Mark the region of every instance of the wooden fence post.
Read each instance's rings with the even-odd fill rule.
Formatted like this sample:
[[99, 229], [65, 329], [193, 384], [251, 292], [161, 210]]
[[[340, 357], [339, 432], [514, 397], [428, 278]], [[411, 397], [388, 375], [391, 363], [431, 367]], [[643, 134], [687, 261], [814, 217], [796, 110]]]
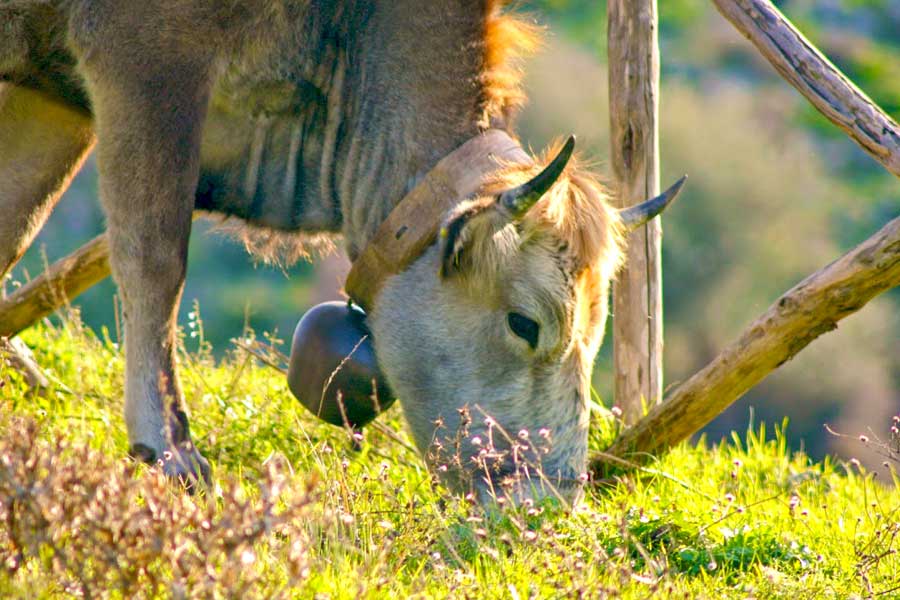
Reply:
[[[629, 206], [659, 193], [658, 107], [659, 89], [658, 17], [656, 0], [608, 0], [608, 42], [611, 163], [613, 172], [617, 207]], [[626, 265], [614, 284], [613, 301], [613, 322], [615, 402], [623, 411], [626, 423], [634, 423], [643, 415], [642, 402], [649, 408], [660, 402], [662, 397], [662, 357], [663, 345], [661, 267], [661, 225], [656, 217], [645, 226], [631, 233], [626, 250]]]

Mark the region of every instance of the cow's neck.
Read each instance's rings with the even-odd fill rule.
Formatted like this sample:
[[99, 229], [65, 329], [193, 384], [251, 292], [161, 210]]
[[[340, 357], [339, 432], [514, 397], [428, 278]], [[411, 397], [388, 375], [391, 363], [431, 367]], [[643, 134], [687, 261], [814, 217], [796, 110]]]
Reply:
[[506, 129], [502, 116], [486, 116], [482, 107], [484, 6], [471, 0], [434, 0], [426, 9], [420, 0], [396, 0], [376, 3], [348, 0], [301, 8], [281, 30], [274, 32], [262, 52], [238, 52], [217, 81], [203, 142], [201, 180], [197, 198], [198, 208], [234, 215], [255, 224], [284, 231], [342, 231], [350, 258], [355, 258], [395, 205], [438, 161], [487, 126]]
[[[337, 154], [335, 180], [346, 246], [352, 260], [356, 257], [400, 199], [442, 158], [485, 127], [484, 116], [479, 107], [479, 75], [483, 60], [483, 50], [478, 41], [483, 33], [482, 13], [472, 2], [443, 1], [441, 9], [433, 6], [426, 10], [417, 1], [381, 3], [368, 21], [360, 39], [358, 53], [348, 55], [347, 81], [354, 95], [347, 100], [346, 129]], [[494, 118], [489, 125], [502, 128], [505, 124]]]

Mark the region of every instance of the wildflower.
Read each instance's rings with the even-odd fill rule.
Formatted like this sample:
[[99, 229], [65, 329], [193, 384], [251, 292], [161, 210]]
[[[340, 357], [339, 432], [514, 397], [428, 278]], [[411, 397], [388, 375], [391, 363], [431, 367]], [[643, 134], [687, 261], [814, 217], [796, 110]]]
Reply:
[[869, 438], [865, 435], [860, 435], [859, 437], [859, 441], [863, 443], [867, 443], [869, 442]]
[[256, 559], [256, 555], [251, 549], [247, 549], [242, 552], [241, 557], [241, 563], [246, 566], [253, 564]]
[[518, 433], [518, 437], [523, 440], [527, 440], [529, 436], [529, 432], [525, 429], [521, 429]]
[[610, 412], [616, 417], [621, 417], [623, 413], [620, 407], [614, 405], [614, 406], [611, 407]]
[[734, 495], [730, 493], [726, 493], [724, 497], [725, 501], [729, 503], [730, 503], [734, 502], [735, 498], [735, 496]]

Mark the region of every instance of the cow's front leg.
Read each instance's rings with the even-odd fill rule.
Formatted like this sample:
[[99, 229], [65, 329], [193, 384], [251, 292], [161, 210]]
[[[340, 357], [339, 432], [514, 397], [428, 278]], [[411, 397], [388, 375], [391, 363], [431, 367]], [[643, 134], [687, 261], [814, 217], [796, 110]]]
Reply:
[[144, 61], [127, 62], [128, 53], [111, 57], [92, 57], [84, 63], [95, 115], [101, 196], [107, 217], [111, 246], [111, 267], [124, 303], [126, 367], [125, 414], [131, 454], [148, 462], [162, 462], [165, 471], [192, 484], [199, 477], [209, 480], [209, 465], [193, 445], [175, 365], [176, 317], [185, 277], [188, 243], [198, 172], [200, 134], [208, 97], [208, 68], [202, 61], [183, 60], [175, 63], [155, 62], [158, 55], [149, 52]]

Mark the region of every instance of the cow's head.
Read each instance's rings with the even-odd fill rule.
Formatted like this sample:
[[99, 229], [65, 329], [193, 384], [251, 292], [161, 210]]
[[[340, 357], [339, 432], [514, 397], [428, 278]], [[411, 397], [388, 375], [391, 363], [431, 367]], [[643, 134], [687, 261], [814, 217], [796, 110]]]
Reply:
[[[620, 262], [623, 234], [660, 211], [677, 193], [681, 182], [660, 197], [621, 213], [608, 206], [606, 193], [593, 175], [570, 163], [575, 138], [571, 139], [548, 154], [554, 158], [527, 165], [513, 164], [490, 175], [477, 194], [452, 208], [445, 216], [437, 241], [400, 273], [386, 278], [367, 318], [378, 366], [401, 404], [417, 445], [434, 471], [457, 492], [475, 491], [482, 500], [492, 496], [538, 497], [556, 493], [571, 498], [586, 467], [591, 370], [604, 333], [610, 283]], [[375, 368], [370, 346], [356, 344], [361, 337], [353, 316], [340, 329], [346, 336], [327, 335], [325, 346], [337, 343], [328, 353], [338, 360], [352, 350], [359, 358], [342, 366], [361, 367], [340, 384], [347, 390], [359, 381], [365, 399]], [[322, 384], [318, 382], [306, 395], [317, 404]], [[294, 342], [325, 337], [302, 333], [302, 325]], [[347, 416], [343, 409], [333, 410], [335, 421]], [[330, 374], [324, 371], [306, 380], [319, 381]], [[375, 412], [353, 410], [365, 420]], [[324, 353], [307, 345], [307, 352]]]
[[387, 281], [369, 318], [379, 363], [401, 403], [416, 443], [433, 468], [456, 490], [476, 489], [480, 494], [509, 492], [541, 495], [557, 491], [570, 496], [586, 468], [591, 370], [604, 333], [610, 283], [619, 264], [626, 223], [647, 218], [633, 212], [621, 215], [607, 204], [607, 195], [594, 176], [569, 162], [575, 138], [533, 166], [512, 166], [493, 175], [478, 195], [448, 212], [438, 240], [411, 267]]

